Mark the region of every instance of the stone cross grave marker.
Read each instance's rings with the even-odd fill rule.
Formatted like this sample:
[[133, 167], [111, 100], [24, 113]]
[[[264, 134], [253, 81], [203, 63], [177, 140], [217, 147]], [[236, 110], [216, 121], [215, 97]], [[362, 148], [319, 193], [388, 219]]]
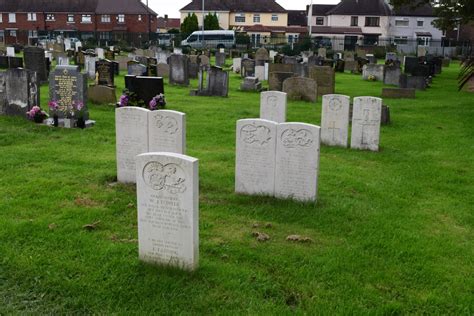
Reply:
[[291, 198], [300, 201], [316, 201], [317, 195], [317, 187], [319, 167], [320, 139], [320, 127], [314, 125], [302, 123], [282, 123], [277, 126], [276, 162], [275, 171], [275, 196], [279, 198]]
[[287, 102], [287, 94], [283, 92], [277, 91], [267, 91], [261, 93], [260, 104], [260, 118], [263, 119], [280, 123], [286, 122]]
[[159, 152], [155, 153], [147, 153], [137, 156], [136, 161], [138, 224], [139, 259], [148, 263], [171, 266], [187, 270], [194, 270], [198, 267], [199, 253], [199, 183], [198, 160], [192, 157], [173, 153]]
[[352, 125], [351, 144], [351, 148], [365, 150], [378, 151], [379, 147], [382, 103], [382, 99], [373, 97], [354, 97], [354, 103]]
[[348, 139], [350, 104], [350, 97], [344, 95], [331, 94], [323, 96], [322, 106], [321, 127], [321, 143], [331, 146], [340, 146], [346, 148], [348, 147]]

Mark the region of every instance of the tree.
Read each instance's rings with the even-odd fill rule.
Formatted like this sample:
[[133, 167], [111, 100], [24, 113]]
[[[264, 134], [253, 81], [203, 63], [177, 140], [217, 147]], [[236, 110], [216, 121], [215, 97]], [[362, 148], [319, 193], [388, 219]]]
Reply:
[[183, 20], [183, 22], [181, 25], [181, 32], [184, 38], [188, 37], [190, 34], [199, 29], [198, 21], [197, 17], [194, 13], [191, 15], [187, 14], [189, 15]]
[[420, 0], [416, 1], [410, 0], [390, 0], [390, 2], [395, 8], [403, 6], [410, 6], [413, 8], [424, 5], [429, 4], [433, 6], [435, 14], [438, 18], [434, 21], [434, 25], [441, 30], [449, 30], [459, 26], [459, 24], [465, 24], [474, 19], [474, 0]]
[[212, 14], [210, 13], [204, 17], [204, 29], [207, 30], [220, 30], [218, 18], [216, 13]]

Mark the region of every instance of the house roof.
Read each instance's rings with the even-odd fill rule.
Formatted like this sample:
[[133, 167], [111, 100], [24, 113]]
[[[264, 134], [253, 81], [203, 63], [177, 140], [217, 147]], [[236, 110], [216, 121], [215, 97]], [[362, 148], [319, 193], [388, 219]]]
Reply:
[[153, 10], [149, 9], [139, 0], [0, 0], [0, 12], [30, 12], [73, 13], [85, 13], [108, 14], [148, 14], [157, 15]]
[[343, 0], [332, 9], [327, 12], [327, 15], [365, 15], [384, 16], [388, 16], [392, 15], [392, 11], [389, 5], [383, 0]]
[[178, 18], [168, 18], [160, 17], [157, 19], [158, 27], [158, 28], [171, 29], [173, 28], [178, 29], [180, 28], [180, 19]]
[[357, 34], [362, 35], [362, 29], [359, 27], [340, 27], [320, 26], [312, 26], [311, 33], [314, 34]]
[[305, 26], [308, 24], [307, 21], [307, 12], [304, 10], [288, 10], [288, 25]]
[[433, 8], [430, 4], [426, 3], [427, 4], [419, 5], [407, 5], [399, 7], [395, 7], [393, 10], [395, 15], [398, 16], [424, 16], [431, 17], [435, 16]]
[[[274, 0], [205, 0], [205, 11], [219, 11], [242, 12], [283, 13], [287, 11]], [[180, 11], [202, 11], [202, 0], [192, 0], [192, 2], [185, 6]]]
[[327, 12], [336, 7], [336, 5], [334, 4], [317, 4], [312, 6], [312, 15], [315, 16], [324, 16], [328, 13]]

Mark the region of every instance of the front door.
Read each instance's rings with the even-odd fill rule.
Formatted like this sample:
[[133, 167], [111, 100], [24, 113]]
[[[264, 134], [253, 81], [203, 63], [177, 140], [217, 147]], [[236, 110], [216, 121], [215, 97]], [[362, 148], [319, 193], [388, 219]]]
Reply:
[[344, 41], [344, 50], [347, 51], [355, 51], [355, 48], [357, 43], [358, 37], [356, 36], [345, 36]]

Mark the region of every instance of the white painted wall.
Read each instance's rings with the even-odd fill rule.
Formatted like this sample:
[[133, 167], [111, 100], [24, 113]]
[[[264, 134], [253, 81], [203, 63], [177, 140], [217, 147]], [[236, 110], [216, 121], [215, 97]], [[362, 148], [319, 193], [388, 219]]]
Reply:
[[[394, 37], [397, 36], [405, 36], [409, 38], [416, 38], [416, 32], [428, 32], [432, 34], [432, 40], [441, 40], [442, 36], [443, 36], [442, 31], [434, 27], [431, 23], [436, 19], [433, 17], [415, 17], [392, 16], [390, 19], [390, 36]], [[396, 26], [396, 19], [408, 19], [408, 26]], [[418, 28], [417, 24], [417, 20], [423, 21], [423, 26]]]
[[[365, 27], [365, 20], [366, 16], [358, 16], [358, 27], [361, 28], [363, 33], [372, 34], [380, 34], [380, 38], [385, 38], [389, 36], [389, 26], [390, 20], [388, 16], [379, 16], [380, 22], [378, 27]], [[328, 18], [328, 26], [335, 27], [351, 27], [351, 15], [329, 15]]]

